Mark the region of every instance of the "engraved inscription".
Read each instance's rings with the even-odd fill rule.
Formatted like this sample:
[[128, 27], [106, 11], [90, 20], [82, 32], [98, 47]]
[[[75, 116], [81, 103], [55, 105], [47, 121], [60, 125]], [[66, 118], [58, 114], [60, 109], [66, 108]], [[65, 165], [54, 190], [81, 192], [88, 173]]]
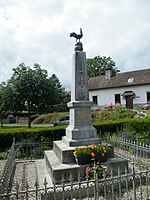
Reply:
[[90, 110], [86, 110], [80, 109], [82, 110], [76, 110], [76, 118], [75, 122], [76, 120], [76, 125], [79, 126], [88, 126], [91, 122], [91, 117], [89, 111]]

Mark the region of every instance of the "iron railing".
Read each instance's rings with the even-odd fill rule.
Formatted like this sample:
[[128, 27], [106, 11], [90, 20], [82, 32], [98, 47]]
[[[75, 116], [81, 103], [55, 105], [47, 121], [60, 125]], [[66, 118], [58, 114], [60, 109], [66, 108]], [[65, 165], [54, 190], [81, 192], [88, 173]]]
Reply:
[[109, 142], [107, 139], [107, 141], [113, 145], [115, 154], [125, 158], [132, 162], [133, 161], [138, 164], [141, 165], [145, 166], [149, 168], [150, 168], [150, 144], [140, 143], [139, 144], [138, 139], [130, 140], [125, 138], [109, 137]]
[[[91, 197], [95, 200], [101, 199], [106, 200], [124, 199], [143, 200], [150, 199], [150, 162], [149, 157], [150, 149], [149, 145], [142, 145], [137, 142], [130, 141], [114, 138], [110, 138], [110, 142], [112, 143], [114, 147], [115, 153], [129, 160], [129, 166], [131, 170], [126, 169], [124, 174], [120, 173], [120, 169], [118, 169], [118, 175], [114, 175], [112, 170], [110, 176], [106, 176], [104, 173], [103, 180], [98, 180], [96, 172], [93, 180], [89, 180], [88, 177], [83, 182], [81, 179], [80, 172], [78, 175], [78, 180], [74, 181], [70, 173], [70, 181], [66, 182], [62, 174], [62, 181], [58, 184], [53, 178], [53, 184], [50, 188], [48, 182], [43, 176], [43, 187], [39, 186], [38, 183], [37, 177], [35, 177], [34, 184], [29, 184], [30, 180], [30, 177], [27, 178], [26, 171], [26, 166], [30, 160], [23, 163], [22, 177], [22, 183], [19, 183], [18, 180], [14, 180], [12, 190], [10, 190], [10, 184], [12, 177], [12, 173], [15, 168], [14, 145], [14, 141], [11, 148], [9, 157], [5, 167], [3, 175], [0, 181], [0, 199], [23, 199], [30, 200], [34, 199], [39, 200], [47, 200], [72, 199], [90, 199]], [[9, 182], [9, 184], [5, 183]]]
[[46, 179], [47, 178], [43, 179], [43, 187], [39, 189], [38, 183], [36, 178], [36, 180], [33, 188], [30, 188], [27, 179], [25, 182], [25, 186], [23, 190], [21, 190], [22, 188], [16, 180], [13, 192], [6, 192], [0, 195], [0, 199], [19, 199], [17, 200], [24, 199], [30, 199], [40, 200], [38, 199], [47, 200], [57, 200], [62, 199], [60, 200], [72, 199], [70, 200], [77, 199], [89, 199], [93, 197], [92, 199], [96, 200], [100, 199], [107, 200], [124, 199], [141, 200], [150, 198], [150, 170], [146, 170], [139, 172], [135, 172], [133, 164], [132, 173], [130, 173], [126, 170], [125, 174], [121, 175], [118, 169], [118, 176], [114, 176], [112, 172], [110, 177], [106, 177], [104, 174], [104, 179], [98, 180], [97, 175], [93, 180], [89, 180], [87, 176], [86, 181], [81, 181], [79, 173], [79, 177], [77, 182], [73, 181], [71, 173], [70, 176], [70, 182], [65, 182], [62, 174], [62, 182], [58, 185], [53, 179], [53, 186], [48, 188], [48, 183]]
[[10, 150], [9, 153], [8, 158], [4, 167], [1, 178], [0, 179], [0, 191], [2, 194], [5, 190], [9, 191], [11, 187], [11, 184], [13, 176], [15, 169], [15, 139], [14, 139]]
[[44, 151], [46, 150], [48, 150], [52, 149], [53, 143], [54, 142], [37, 142], [35, 143], [31, 142], [21, 143], [19, 142], [15, 144], [15, 153], [16, 159], [26, 159], [30, 160], [35, 159], [39, 159], [44, 157]]

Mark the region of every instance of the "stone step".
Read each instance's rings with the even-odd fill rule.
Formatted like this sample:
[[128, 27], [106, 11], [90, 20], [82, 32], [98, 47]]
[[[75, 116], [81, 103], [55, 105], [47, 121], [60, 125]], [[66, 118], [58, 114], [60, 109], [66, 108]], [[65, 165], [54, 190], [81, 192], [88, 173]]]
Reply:
[[44, 154], [44, 158], [46, 165], [49, 170], [48, 171], [50, 176], [54, 178], [56, 182], [61, 182], [62, 178], [62, 174], [65, 181], [69, 181], [70, 179], [70, 174], [72, 174], [72, 179], [77, 181], [79, 172], [80, 170], [81, 179], [85, 180], [84, 174], [85, 174], [84, 172], [86, 165], [80, 166], [75, 163], [64, 164], [59, 160], [57, 156], [53, 150], [49, 150], [51, 151], [45, 151]]
[[48, 184], [47, 187], [53, 187], [53, 182], [52, 184], [51, 176], [49, 174], [48, 169], [47, 167], [44, 159], [39, 159], [41, 160], [35, 160], [36, 168], [37, 175], [38, 181], [38, 187], [42, 188], [44, 187], [44, 183], [45, 177]]
[[[72, 174], [72, 177], [74, 181], [78, 180], [78, 179], [79, 172], [82, 180], [85, 180], [85, 168], [90, 164], [84, 165], [79, 165], [75, 163], [71, 163], [65, 164], [61, 163], [61, 162], [53, 150], [49, 150], [51, 151], [45, 151], [44, 154], [44, 159], [49, 173], [51, 177], [53, 177], [56, 182], [61, 182], [62, 178], [62, 174], [65, 181], [69, 181], [70, 179], [70, 174]], [[105, 162], [102, 163], [102, 165], [106, 166], [108, 171], [107, 173], [108, 177], [111, 173], [111, 168], [112, 170], [114, 175], [117, 175], [118, 173], [118, 168], [120, 168], [120, 173], [123, 174], [125, 173], [125, 166], [127, 170], [128, 168], [128, 162], [126, 159], [115, 156], [114, 158], [110, 158]]]
[[53, 145], [53, 149], [55, 153], [59, 159], [61, 163], [65, 164], [70, 163], [75, 163], [75, 159], [73, 153], [73, 152], [75, 149], [75, 147], [68, 147], [68, 145], [61, 140], [62, 141], [54, 141]]

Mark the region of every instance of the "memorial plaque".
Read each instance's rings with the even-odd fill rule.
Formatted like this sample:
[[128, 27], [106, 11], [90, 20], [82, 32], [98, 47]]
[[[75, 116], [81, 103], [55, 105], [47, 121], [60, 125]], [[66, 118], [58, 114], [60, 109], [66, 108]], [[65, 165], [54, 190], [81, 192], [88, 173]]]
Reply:
[[75, 111], [75, 114], [76, 117], [75, 120], [76, 118], [75, 123], [77, 126], [89, 126], [89, 125], [91, 121], [91, 116], [89, 112], [89, 110], [88, 110], [79, 109]]

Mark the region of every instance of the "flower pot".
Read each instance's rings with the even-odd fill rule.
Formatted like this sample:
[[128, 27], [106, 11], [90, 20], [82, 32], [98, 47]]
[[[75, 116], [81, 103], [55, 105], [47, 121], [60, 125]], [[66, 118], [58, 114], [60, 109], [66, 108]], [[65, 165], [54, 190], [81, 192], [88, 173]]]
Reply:
[[105, 155], [106, 156], [102, 156], [102, 155], [97, 153], [95, 156], [95, 161], [98, 162], [106, 162], [107, 160], [107, 156]]
[[76, 163], [79, 165], [81, 165], [90, 164], [91, 162], [91, 156], [89, 155], [83, 155], [81, 156], [75, 156]]

